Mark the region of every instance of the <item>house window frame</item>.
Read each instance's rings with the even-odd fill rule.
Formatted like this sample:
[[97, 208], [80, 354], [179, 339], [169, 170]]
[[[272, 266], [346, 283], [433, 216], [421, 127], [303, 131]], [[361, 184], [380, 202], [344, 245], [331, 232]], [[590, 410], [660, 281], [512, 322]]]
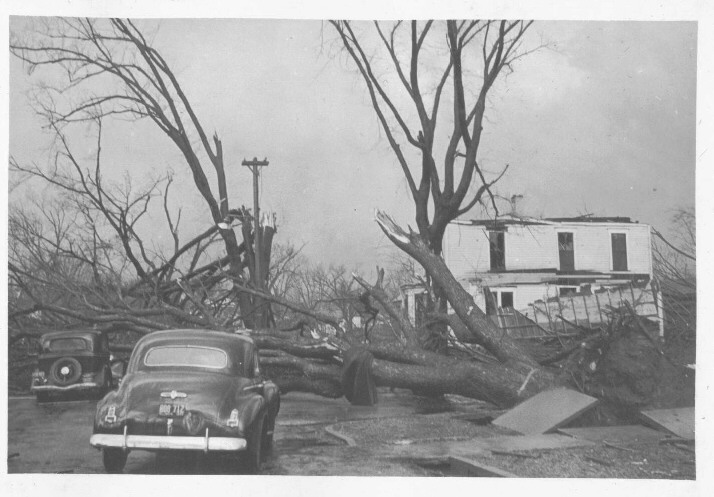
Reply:
[[[488, 289], [489, 293], [493, 295], [494, 299], [496, 308], [495, 310], [503, 309], [502, 301], [502, 293], [510, 293], [512, 296], [512, 301], [513, 305], [509, 308], [515, 308], [516, 294], [517, 287], [489, 287]], [[488, 302], [485, 307], [488, 312], [490, 305], [489, 307]], [[485, 300], [489, 298], [488, 295], [484, 295]]]
[[568, 233], [572, 235], [573, 257], [573, 271], [575, 271], [577, 266], [576, 261], [576, 249], [575, 251], [576, 243], [576, 234], [574, 229], [560, 228], [562, 229], [556, 229], [556, 243], [558, 255], [558, 269], [562, 272], [560, 261], [560, 248], [559, 235], [562, 233]]
[[[618, 230], [612, 229], [608, 230], [609, 258], [609, 267], [611, 272], [620, 273], [626, 273], [630, 272], [631, 265], [630, 256], [630, 248], [628, 240], [628, 231], [624, 230]], [[612, 234], [625, 235], [625, 257], [626, 269], [622, 270], [614, 268], [614, 260], [613, 239]]]
[[[506, 244], [505, 235], [506, 231], [497, 229], [487, 229], [487, 237], [489, 249], [489, 271], [506, 271]], [[494, 267], [493, 253], [492, 244], [492, 239], [491, 241], [492, 234], [501, 234], [503, 242], [502, 259], [502, 267]]]

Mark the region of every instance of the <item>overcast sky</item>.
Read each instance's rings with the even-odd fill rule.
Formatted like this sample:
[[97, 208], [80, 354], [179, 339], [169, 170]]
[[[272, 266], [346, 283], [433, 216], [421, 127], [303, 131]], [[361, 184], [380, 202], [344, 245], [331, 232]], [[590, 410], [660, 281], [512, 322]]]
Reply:
[[[223, 140], [231, 204], [252, 205], [250, 173], [239, 165], [243, 158], [269, 158], [261, 186], [262, 208], [277, 212], [279, 227], [277, 242], [305, 245], [304, 253], [315, 260], [368, 268], [385, 263], [393, 249], [372, 220], [375, 207], [393, 214], [401, 223], [414, 225], [413, 207], [402, 173], [379, 127], [364, 86], [349, 60], [334, 54], [331, 29], [319, 21], [239, 20], [166, 20], [141, 24], [156, 31], [154, 44], [171, 64], [207, 131], [216, 131]], [[588, 213], [601, 216], [626, 216], [664, 230], [674, 209], [694, 205], [695, 170], [696, 22], [535, 22], [525, 43], [532, 45], [545, 40], [550, 46], [518, 61], [508, 78], [499, 82], [491, 95], [479, 157], [482, 168], [494, 172], [509, 164], [509, 171], [495, 189], [505, 197], [521, 193], [526, 215], [571, 216]], [[170, 143], [148, 123], [122, 124], [106, 128], [104, 147], [105, 168], [117, 179], [126, 170], [138, 183], [152, 171], [175, 170], [177, 184], [172, 205], [184, 205], [184, 238], [204, 229], [211, 218], [192, 184], [188, 169]], [[29, 76], [19, 61], [10, 59], [10, 153], [21, 162], [47, 161], [47, 139], [25, 96], [26, 91], [45, 77], [40, 70]], [[13, 18], [9, 29], [22, 31], [26, 19]], [[11, 201], [38, 192], [17, 188]], [[88, 158], [94, 142], [85, 143]], [[479, 217], [478, 210], [463, 217]]]

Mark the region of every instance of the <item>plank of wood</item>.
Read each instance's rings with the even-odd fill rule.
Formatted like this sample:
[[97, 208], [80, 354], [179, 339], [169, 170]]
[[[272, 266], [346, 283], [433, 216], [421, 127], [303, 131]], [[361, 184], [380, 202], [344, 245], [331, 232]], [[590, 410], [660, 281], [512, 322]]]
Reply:
[[450, 456], [449, 461], [451, 469], [455, 476], [480, 477], [509, 477], [514, 478], [519, 476], [501, 469], [486, 465], [473, 460], [454, 456]]
[[554, 430], [570, 421], [597, 404], [598, 399], [583, 394], [566, 388], [560, 388], [542, 392], [528, 399], [505, 413], [494, 420], [493, 424], [524, 434], [541, 434]]
[[695, 420], [694, 407], [664, 409], [641, 411], [644, 420], [658, 428], [668, 431], [684, 439], [693, 440], [695, 435]]
[[560, 428], [558, 432], [580, 439], [601, 443], [606, 441], [611, 442], [629, 443], [658, 442], [662, 437], [662, 433], [652, 429], [641, 425], [625, 425], [623, 426], [591, 427], [575, 428]]

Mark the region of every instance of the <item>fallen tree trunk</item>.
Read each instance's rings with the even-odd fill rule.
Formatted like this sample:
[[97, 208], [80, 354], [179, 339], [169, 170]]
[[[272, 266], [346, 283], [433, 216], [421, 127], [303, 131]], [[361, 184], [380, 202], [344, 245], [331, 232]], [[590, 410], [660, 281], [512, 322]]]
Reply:
[[446, 294], [448, 300], [456, 314], [473, 335], [475, 341], [484, 347], [503, 363], [520, 363], [534, 367], [538, 367], [537, 362], [502, 330], [495, 325], [476, 305], [471, 295], [458, 283], [442, 258], [431, 251], [422, 238], [416, 233], [407, 233], [400, 227], [387, 215], [377, 211], [376, 220], [382, 230], [392, 242], [422, 265], [434, 282], [440, 286]]
[[[551, 371], [540, 367], [533, 368], [525, 365], [490, 364], [451, 357], [394, 342], [389, 343], [353, 344], [335, 337], [320, 339], [307, 339], [299, 341], [277, 337], [272, 330], [259, 330], [250, 334], [261, 349], [261, 363], [284, 391], [301, 389], [322, 395], [326, 382], [337, 385], [340, 379], [342, 354], [353, 346], [363, 347], [374, 356], [372, 373], [378, 385], [410, 389], [432, 395], [455, 394], [485, 400], [502, 407], [512, 406], [542, 390], [561, 385], [565, 382]], [[270, 357], [272, 350], [279, 350], [291, 356], [277, 359]], [[314, 361], [329, 361], [331, 368], [323, 363], [316, 369]], [[291, 366], [291, 371], [276, 370], [274, 366]], [[321, 380], [313, 385], [309, 380]]]

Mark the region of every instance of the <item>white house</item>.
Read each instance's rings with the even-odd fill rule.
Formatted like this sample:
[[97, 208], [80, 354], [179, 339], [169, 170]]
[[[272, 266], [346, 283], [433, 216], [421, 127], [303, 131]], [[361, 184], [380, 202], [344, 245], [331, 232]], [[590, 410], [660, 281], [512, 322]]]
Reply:
[[652, 277], [651, 231], [649, 225], [641, 224], [622, 217], [588, 217], [539, 219], [506, 216], [493, 220], [454, 221], [447, 228], [444, 243], [444, 258], [455, 277], [474, 297], [476, 304], [489, 313], [496, 307], [526, 309], [534, 301], [573, 294], [588, 293], [629, 283], [641, 284], [649, 282]]

